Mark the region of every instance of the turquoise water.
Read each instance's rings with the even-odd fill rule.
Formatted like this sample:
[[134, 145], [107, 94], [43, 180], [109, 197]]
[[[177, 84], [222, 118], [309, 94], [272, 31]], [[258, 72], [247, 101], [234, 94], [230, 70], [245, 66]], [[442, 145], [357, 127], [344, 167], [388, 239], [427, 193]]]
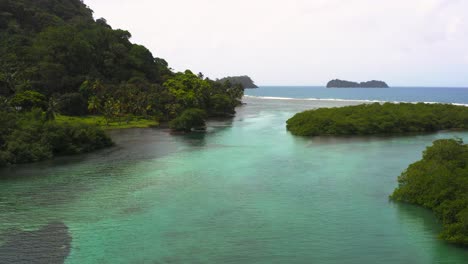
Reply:
[[45, 263], [140, 263], [430, 263], [468, 263], [468, 250], [449, 245], [437, 239], [439, 226], [429, 211], [420, 208], [389, 202], [388, 196], [396, 186], [396, 178], [410, 163], [419, 159], [423, 149], [436, 139], [458, 136], [468, 141], [468, 132], [454, 132], [402, 137], [350, 138], [301, 138], [290, 135], [285, 129], [285, 121], [296, 112], [315, 107], [348, 105], [354, 102], [246, 99], [247, 105], [240, 107], [234, 120], [210, 121], [208, 133], [175, 136], [162, 129], [142, 129], [114, 131], [112, 135], [117, 143], [116, 147], [89, 155], [67, 158], [0, 171], [3, 178], [0, 188], [0, 263], [25, 263], [30, 259], [41, 260]]
[[287, 98], [314, 99], [339, 100], [379, 101], [404, 102], [429, 102], [454, 103], [468, 105], [468, 88], [420, 87], [394, 87], [386, 89], [353, 88], [329, 89], [322, 87], [296, 87], [270, 86], [268, 87], [262, 87], [258, 89], [247, 89], [245, 94], [249, 96], [264, 97]]

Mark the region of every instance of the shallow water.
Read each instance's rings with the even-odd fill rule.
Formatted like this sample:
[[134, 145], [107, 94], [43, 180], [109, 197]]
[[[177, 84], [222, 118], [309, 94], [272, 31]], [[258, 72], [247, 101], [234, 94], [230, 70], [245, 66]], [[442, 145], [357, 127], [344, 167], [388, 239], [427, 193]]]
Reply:
[[[240, 107], [234, 120], [210, 122], [208, 133], [173, 136], [163, 129], [142, 129], [114, 131], [112, 135], [118, 147], [83, 156], [66, 158], [0, 171], [3, 178], [0, 188], [0, 252], [21, 252], [23, 259], [13, 259], [17, 264], [34, 258], [41, 263], [61, 262], [64, 257], [66, 263], [413, 263], [468, 263], [468, 250], [451, 246], [437, 239], [439, 226], [430, 212], [416, 207], [388, 202], [388, 196], [396, 186], [396, 178], [408, 165], [421, 157], [421, 151], [435, 139], [458, 136], [468, 141], [468, 132], [456, 132], [400, 137], [350, 138], [301, 138], [290, 135], [285, 128], [285, 121], [298, 111], [314, 107], [347, 105], [351, 102], [269, 100], [246, 98], [247, 105]], [[11, 263], [12, 254], [0, 254], [0, 263]], [[20, 243], [23, 238], [35, 243]]]

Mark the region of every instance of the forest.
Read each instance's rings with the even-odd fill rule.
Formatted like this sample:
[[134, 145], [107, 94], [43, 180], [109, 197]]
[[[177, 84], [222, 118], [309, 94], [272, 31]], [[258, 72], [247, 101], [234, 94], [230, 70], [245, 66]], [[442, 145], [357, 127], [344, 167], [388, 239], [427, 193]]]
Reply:
[[[200, 73], [196, 74], [188, 70], [184, 72], [174, 72], [165, 60], [154, 56], [146, 47], [130, 42], [131, 35], [128, 31], [112, 28], [104, 18], [94, 19], [92, 10], [79, 0], [1, 0], [0, 5], [0, 100], [3, 106], [1, 112], [16, 121], [2, 123], [2, 133], [0, 143], [0, 150], [5, 152], [16, 139], [17, 132], [27, 128], [23, 120], [47, 120], [38, 122], [47, 126], [63, 126], [66, 130], [70, 124], [55, 121], [55, 116], [66, 116], [83, 117], [91, 115], [103, 117], [108, 125], [111, 122], [128, 122], [134, 118], [158, 121], [170, 121], [176, 119], [196, 118], [188, 113], [203, 113], [201, 122], [179, 122], [177, 126], [172, 126], [174, 130], [188, 131], [192, 130], [191, 124], [197, 123], [197, 128], [203, 127], [205, 119], [209, 117], [226, 117], [234, 115], [234, 108], [240, 104], [244, 89], [241, 83], [232, 83], [228, 80], [222, 82], [211, 80]], [[5, 159], [8, 163], [17, 163], [42, 159], [38, 157], [19, 159], [11, 158]], [[45, 151], [45, 156], [61, 153], [82, 152], [83, 151]], [[45, 133], [45, 128], [36, 128], [35, 133]], [[38, 118], [40, 110], [45, 117]], [[32, 119], [32, 111], [36, 117]]]
[[404, 103], [374, 103], [334, 108], [322, 108], [299, 113], [287, 121], [287, 128], [292, 134], [300, 136], [317, 136], [334, 135], [338, 136], [357, 135], [395, 134], [421, 132], [433, 132], [441, 130], [456, 129], [468, 129], [468, 108], [464, 106], [459, 106], [446, 104]]
[[445, 139], [435, 141], [432, 146], [428, 147], [424, 152], [422, 160], [410, 165], [398, 178], [398, 187], [391, 196], [392, 200], [418, 205], [432, 210], [444, 227], [439, 237], [449, 242], [465, 246], [468, 246], [468, 146], [458, 139]]

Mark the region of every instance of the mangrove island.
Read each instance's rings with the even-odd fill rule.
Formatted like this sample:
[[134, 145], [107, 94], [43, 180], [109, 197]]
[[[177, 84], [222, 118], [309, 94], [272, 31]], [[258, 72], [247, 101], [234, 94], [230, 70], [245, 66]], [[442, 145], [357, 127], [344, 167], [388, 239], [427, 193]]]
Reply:
[[432, 132], [449, 129], [468, 129], [468, 107], [447, 104], [403, 103], [374, 103], [372, 104], [366, 104], [336, 108], [320, 108], [299, 113], [287, 121], [287, 129], [295, 135], [302, 136], [317, 136], [332, 135], [337, 136], [360, 135], [391, 134], [396, 134], [414, 132]]
[[445, 139], [435, 141], [432, 146], [428, 147], [424, 152], [422, 160], [412, 164], [398, 177], [398, 186], [390, 198], [395, 201], [403, 202], [418, 205], [429, 209], [433, 211], [438, 219], [443, 224], [443, 229], [439, 236], [442, 239], [451, 243], [468, 246], [468, 145], [464, 144], [462, 140], [456, 139]]

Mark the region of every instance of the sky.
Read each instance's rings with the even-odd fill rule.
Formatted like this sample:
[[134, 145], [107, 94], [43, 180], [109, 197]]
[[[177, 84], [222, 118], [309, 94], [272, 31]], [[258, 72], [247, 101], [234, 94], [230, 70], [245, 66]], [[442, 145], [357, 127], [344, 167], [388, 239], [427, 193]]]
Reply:
[[128, 30], [132, 33], [132, 42], [144, 45], [151, 50], [154, 56], [166, 59], [172, 68], [179, 72], [189, 68], [196, 73], [201, 72], [212, 79], [235, 75], [250, 75], [258, 85], [324, 85], [330, 80], [336, 78], [355, 81], [384, 80], [392, 86], [427, 86], [468, 87], [468, 0], [168, 0], [83, 0], [94, 12], [95, 18], [104, 17], [112, 27]]

